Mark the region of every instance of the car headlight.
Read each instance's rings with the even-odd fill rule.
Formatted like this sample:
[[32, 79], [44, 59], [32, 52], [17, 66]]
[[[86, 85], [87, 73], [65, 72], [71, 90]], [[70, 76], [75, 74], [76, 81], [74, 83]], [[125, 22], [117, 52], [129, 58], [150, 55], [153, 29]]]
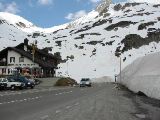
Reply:
[[86, 82], [86, 84], [89, 84], [89, 82]]
[[28, 84], [31, 84], [29, 81]]

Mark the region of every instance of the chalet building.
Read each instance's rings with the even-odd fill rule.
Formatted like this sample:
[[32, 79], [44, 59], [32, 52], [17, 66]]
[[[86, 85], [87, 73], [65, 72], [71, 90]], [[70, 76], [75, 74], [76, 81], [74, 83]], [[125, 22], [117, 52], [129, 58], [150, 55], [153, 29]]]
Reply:
[[0, 51], [0, 75], [9, 75], [13, 74], [14, 71], [18, 71], [21, 74], [25, 74], [32, 75], [36, 77], [51, 77], [55, 76], [55, 71], [60, 61], [60, 59], [59, 55], [55, 54], [54, 55], [48, 52], [49, 50], [49, 48], [42, 49], [38, 49], [35, 44], [31, 45], [28, 45], [28, 39], [25, 39], [23, 43], [20, 44], [15, 47], [8, 47]]

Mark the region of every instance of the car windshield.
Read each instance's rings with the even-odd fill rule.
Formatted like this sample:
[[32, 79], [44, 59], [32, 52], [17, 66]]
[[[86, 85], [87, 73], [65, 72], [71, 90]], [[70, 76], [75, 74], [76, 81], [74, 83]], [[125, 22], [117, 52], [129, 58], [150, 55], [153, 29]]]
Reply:
[[8, 79], [9, 82], [14, 82], [16, 81], [12, 78]]
[[80, 81], [89, 81], [89, 79], [83, 79]]
[[2, 82], [7, 82], [7, 79], [3, 78], [5, 79], [2, 79]]

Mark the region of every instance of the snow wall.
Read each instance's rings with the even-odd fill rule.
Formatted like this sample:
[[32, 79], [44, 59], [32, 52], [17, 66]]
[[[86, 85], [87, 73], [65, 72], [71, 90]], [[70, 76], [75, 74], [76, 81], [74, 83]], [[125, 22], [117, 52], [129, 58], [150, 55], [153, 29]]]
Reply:
[[153, 98], [160, 99], [160, 52], [152, 54], [136, 59], [134, 62], [123, 69], [121, 75], [121, 82], [118, 75], [118, 82], [120, 82], [126, 86], [131, 90], [137, 93], [139, 91], [140, 91], [144, 93], [148, 96]]

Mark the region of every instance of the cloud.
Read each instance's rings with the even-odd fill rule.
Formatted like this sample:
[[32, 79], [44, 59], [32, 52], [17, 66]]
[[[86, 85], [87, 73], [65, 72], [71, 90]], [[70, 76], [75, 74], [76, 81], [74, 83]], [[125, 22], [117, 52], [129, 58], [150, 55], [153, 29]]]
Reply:
[[53, 2], [53, 0], [38, 0], [38, 3], [41, 5], [51, 5]]
[[[103, 0], [89, 0], [86, 2], [89, 2], [95, 4]], [[77, 0], [77, 2], [84, 1], [82, 0]], [[87, 0], [83, 0], [85, 1]]]
[[15, 14], [19, 12], [20, 12], [20, 11], [16, 3], [15, 2], [11, 2], [11, 3], [4, 4], [0, 2], [0, 11], [7, 12]]
[[97, 3], [101, 1], [102, 0], [90, 0], [90, 2], [95, 3]]
[[65, 18], [69, 20], [74, 20], [83, 16], [87, 14], [88, 13], [84, 10], [81, 10], [75, 13], [69, 13]]
[[130, 2], [144, 2], [156, 4], [160, 4], [160, 0], [127, 0]]

